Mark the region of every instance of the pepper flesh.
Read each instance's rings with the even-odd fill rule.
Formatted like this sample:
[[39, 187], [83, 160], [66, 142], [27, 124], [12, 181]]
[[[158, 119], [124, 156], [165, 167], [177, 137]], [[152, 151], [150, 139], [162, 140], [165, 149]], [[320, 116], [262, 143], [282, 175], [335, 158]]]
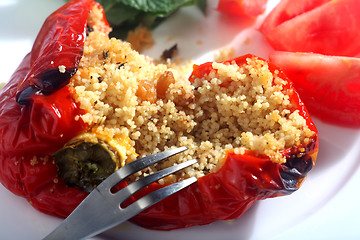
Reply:
[[[56, 177], [57, 168], [50, 156], [64, 145], [71, 139], [89, 127], [80, 120], [76, 121], [74, 117], [83, 113], [73, 99], [71, 90], [64, 85], [68, 78], [60, 84], [54, 84], [54, 89], [45, 87], [41, 78], [31, 77], [31, 73], [34, 68], [34, 62], [41, 61], [44, 55], [44, 67], [38, 68], [47, 71], [48, 56], [40, 51], [42, 42], [49, 42], [52, 46], [56, 45], [52, 41], [63, 41], [53, 37], [50, 33], [47, 37], [41, 37], [36, 40], [32, 52], [27, 55], [9, 82], [0, 93], [0, 180], [3, 185], [16, 194], [24, 197], [36, 208], [48, 214], [65, 217], [86, 197], [87, 193], [76, 188], [68, 187], [62, 179]], [[287, 160], [284, 164], [273, 163], [268, 156], [249, 151], [242, 155], [236, 153], [232, 150], [228, 151], [222, 167], [217, 171], [199, 178], [197, 183], [175, 194], [153, 206], [132, 219], [132, 221], [144, 227], [158, 229], [174, 229], [210, 223], [218, 219], [233, 219], [242, 215], [255, 201], [266, 198], [289, 194], [298, 189], [305, 176], [315, 162], [318, 146], [318, 142], [316, 129], [297, 94], [294, 90], [290, 97], [300, 114], [306, 119], [308, 127], [316, 133], [311, 142], [304, 146], [295, 146], [289, 149], [284, 149], [283, 154]], [[87, 12], [95, 2], [91, 0], [73, 0], [55, 14], [53, 18], [59, 21], [55, 28], [74, 29], [76, 36], [83, 35], [86, 30], [86, 17], [78, 12]], [[78, 62], [78, 57], [82, 52], [83, 43], [79, 43], [76, 48], [77, 57], [53, 50], [54, 59], [65, 58], [69, 61], [60, 62], [68, 69], [76, 69]], [[211, 64], [207, 63], [199, 66], [195, 66], [190, 81], [194, 75], [198, 77], [211, 71]], [[137, 194], [136, 198], [150, 191], [164, 186], [156, 183]], [[234, 60], [239, 65], [244, 64], [248, 55]], [[64, 15], [71, 18], [75, 21], [63, 21], [60, 14], [64, 9]], [[17, 101], [22, 99], [20, 93], [29, 88], [33, 90], [24, 95], [25, 101]], [[40, 33], [43, 33], [54, 26], [46, 23]], [[83, 27], [75, 28], [70, 28], [69, 24], [78, 24]], [[42, 163], [34, 164], [39, 158], [43, 158]], [[63, 35], [67, 39], [68, 31]], [[41, 72], [33, 76], [42, 76]], [[280, 73], [281, 78], [288, 79]], [[33, 62], [33, 54], [37, 60]], [[306, 150], [300, 152], [300, 147]], [[37, 159], [33, 159], [35, 152]], [[272, 72], [276, 69], [271, 66]], [[287, 85], [292, 88], [291, 84]]]

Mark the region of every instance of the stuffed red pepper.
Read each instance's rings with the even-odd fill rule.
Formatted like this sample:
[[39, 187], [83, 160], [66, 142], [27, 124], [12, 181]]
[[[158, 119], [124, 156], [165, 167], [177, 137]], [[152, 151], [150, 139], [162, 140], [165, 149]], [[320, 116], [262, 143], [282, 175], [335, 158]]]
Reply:
[[149, 228], [166, 230], [210, 223], [217, 220], [237, 219], [257, 200], [290, 194], [298, 189], [315, 162], [318, 150], [318, 133], [304, 105], [287, 77], [268, 62], [253, 55], [247, 55], [223, 62], [211, 62], [193, 66], [191, 75], [186, 67], [172, 64], [155, 64], [153, 60], [131, 49], [131, 44], [107, 36], [111, 29], [107, 23], [101, 6], [92, 0], [72, 0], [48, 17], [35, 41], [32, 51], [27, 55], [0, 94], [0, 182], [14, 193], [27, 199], [33, 207], [48, 214], [65, 217], [105, 178], [124, 165], [142, 156], [181, 146], [187, 146], [188, 150], [157, 165], [148, 168], [129, 179], [128, 183], [158, 169], [196, 158], [198, 163], [180, 172], [163, 179], [140, 192], [137, 197], [174, 182], [194, 176], [198, 179], [197, 183], [167, 198], [133, 218], [134, 223]]

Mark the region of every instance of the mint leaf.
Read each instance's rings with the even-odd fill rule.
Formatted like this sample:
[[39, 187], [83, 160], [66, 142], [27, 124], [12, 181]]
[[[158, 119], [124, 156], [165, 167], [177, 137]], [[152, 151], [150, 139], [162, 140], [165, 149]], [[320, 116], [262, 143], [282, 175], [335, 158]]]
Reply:
[[189, 4], [195, 4], [196, 1], [192, 0], [119, 0], [125, 5], [127, 5], [139, 10], [149, 13], [155, 13], [159, 15], [160, 16], [166, 16], [180, 7]]
[[171, 14], [181, 7], [193, 5], [197, 5], [203, 13], [205, 13], [206, 7], [206, 0], [95, 0], [103, 6], [105, 13], [107, 19], [113, 29], [112, 36], [118, 38], [125, 39], [128, 31], [135, 29], [137, 26], [142, 25], [149, 28], [153, 28], [163, 21]]
[[204, 15], [206, 12], [207, 4], [206, 0], [197, 0], [197, 6], [202, 12]]
[[104, 13], [106, 13], [106, 17], [109, 23], [116, 26], [121, 24], [127, 21], [134, 21], [136, 18], [140, 13], [141, 12], [136, 9], [132, 8], [121, 3], [117, 3], [113, 5]]

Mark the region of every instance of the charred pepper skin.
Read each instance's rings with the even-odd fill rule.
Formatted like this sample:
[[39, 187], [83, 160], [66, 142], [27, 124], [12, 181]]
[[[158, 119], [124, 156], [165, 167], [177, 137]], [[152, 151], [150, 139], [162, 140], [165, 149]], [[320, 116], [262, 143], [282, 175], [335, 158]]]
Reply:
[[50, 94], [68, 84], [71, 77], [75, 74], [83, 52], [83, 47], [85, 40], [87, 31], [87, 17], [92, 4], [90, 0], [83, 0], [81, 1], [72, 1], [57, 10], [47, 18], [36, 38], [30, 56], [30, 67], [29, 71], [19, 85], [18, 102], [27, 102], [23, 95], [24, 90], [35, 86], [42, 94]]
[[49, 16], [42, 27], [30, 53], [26, 56], [7, 84], [0, 92], [0, 182], [12, 192], [26, 198], [35, 208], [52, 215], [64, 216], [72, 211], [87, 194], [77, 189], [66, 187], [62, 180], [57, 178], [57, 168], [53, 163], [51, 155], [76, 135], [89, 127], [80, 120], [75, 120], [75, 116], [83, 113], [73, 98], [73, 92], [66, 86], [75, 72], [82, 56], [87, 27], [87, 17], [92, 6], [97, 3], [91, 0], [72, 0]]
[[[30, 54], [26, 56], [8, 83], [0, 92], [0, 182], [12, 192], [25, 198], [37, 209], [47, 214], [64, 217], [69, 215], [88, 193], [73, 187], [68, 187], [62, 179], [57, 177], [57, 167], [50, 156], [60, 149], [71, 139], [89, 127], [80, 120], [76, 121], [75, 116], [84, 114], [74, 100], [72, 90], [65, 86], [76, 69], [81, 56], [86, 33], [91, 30], [86, 24], [88, 11], [96, 3], [92, 0], [73, 0], [50, 16], [40, 33]], [[311, 142], [305, 146], [298, 146], [282, 151], [287, 160], [284, 164], [275, 164], [266, 156], [249, 151], [242, 155], [229, 150], [222, 166], [219, 170], [199, 178], [198, 182], [162, 201], [138, 215], [132, 221], [147, 228], [167, 230], [205, 224], [218, 220], [234, 219], [240, 216], [258, 200], [292, 193], [299, 188], [305, 176], [315, 162], [318, 149], [318, 138], [316, 129], [295, 90], [291, 98], [298, 111], [306, 120], [308, 127], [316, 133]], [[210, 70], [211, 63], [195, 66], [192, 76], [200, 76]], [[59, 64], [66, 74], [65, 78], [55, 77], [55, 82], [49, 81], [45, 76], [49, 73], [57, 75], [52, 71], [59, 70]], [[137, 197], [164, 186], [155, 183], [145, 190], [139, 193]], [[250, 54], [233, 60], [240, 66]], [[81, 36], [81, 40], [73, 45], [71, 36]], [[57, 51], [59, 45], [63, 46], [62, 51]], [[71, 45], [65, 52], [67, 44]], [[53, 45], [54, 49], [46, 48]], [[280, 74], [282, 79], [288, 79]], [[306, 150], [300, 152], [300, 148]], [[277, 69], [271, 66], [272, 70]]]

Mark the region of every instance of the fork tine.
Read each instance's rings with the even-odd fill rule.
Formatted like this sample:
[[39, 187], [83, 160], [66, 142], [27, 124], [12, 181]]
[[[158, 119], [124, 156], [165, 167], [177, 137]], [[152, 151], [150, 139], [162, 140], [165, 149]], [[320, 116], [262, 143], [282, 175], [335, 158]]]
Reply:
[[98, 186], [98, 189], [104, 190], [108, 190], [129, 176], [143, 169], [160, 161], [175, 155], [188, 149], [189, 148], [185, 146], [177, 148], [157, 153], [138, 159], [122, 167], [111, 175], [104, 181]]
[[[90, 237], [109, 229], [129, 219], [154, 204], [179, 191], [197, 181], [196, 177], [192, 177], [175, 183], [152, 192], [136, 201], [124, 208], [120, 207], [121, 202], [117, 198], [120, 191], [114, 194], [107, 189], [113, 182], [109, 184], [103, 184], [107, 179], [90, 193], [88, 196], [58, 227], [44, 238], [45, 240], [62, 239], [72, 239], [76, 240]], [[156, 172], [154, 177], [149, 175], [146, 180], [136, 183], [129, 192], [134, 193], [146, 185], [163, 177], [197, 162], [195, 159], [175, 166]], [[180, 148], [173, 151], [169, 151], [165, 154], [157, 154], [161, 156], [149, 162], [153, 163], [178, 153], [188, 148]], [[132, 168], [131, 172], [135, 172], [139, 169]], [[127, 194], [127, 191], [121, 194]], [[149, 163], [143, 163], [146, 165]]]
[[120, 203], [121, 203], [143, 188], [160, 179], [173, 173], [192, 165], [198, 162], [194, 158], [193, 160], [187, 161], [177, 165], [163, 169], [149, 175], [129, 184], [129, 185], [117, 192], [115, 196], [119, 202]]
[[158, 202], [175, 193], [189, 186], [197, 181], [196, 177], [192, 177], [187, 179], [186, 179], [167, 186], [150, 193], [134, 202], [124, 209], [124, 211], [128, 212], [132, 212], [137, 214]]

